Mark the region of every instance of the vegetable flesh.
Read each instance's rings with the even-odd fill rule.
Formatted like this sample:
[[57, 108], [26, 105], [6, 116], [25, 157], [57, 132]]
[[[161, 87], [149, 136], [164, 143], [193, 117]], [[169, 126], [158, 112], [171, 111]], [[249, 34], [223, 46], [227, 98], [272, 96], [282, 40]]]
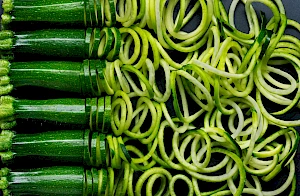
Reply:
[[[158, 178], [171, 180], [167, 171], [156, 170], [155, 163], [179, 170], [184, 170], [193, 176], [192, 181], [196, 191], [200, 192], [201, 187], [197, 186], [198, 181], [215, 181], [214, 177], [205, 175], [205, 171], [210, 171], [215, 168], [200, 167], [198, 162], [206, 162], [209, 156], [208, 146], [209, 140], [203, 136], [192, 135], [197, 120], [204, 117], [203, 127], [216, 146], [224, 146], [220, 150], [214, 146], [211, 152], [225, 152], [233, 158], [229, 161], [225, 158], [219, 163], [217, 168], [226, 166], [226, 174], [218, 176], [217, 180], [224, 181], [224, 185], [219, 189], [203, 193], [217, 195], [250, 193], [261, 194], [280, 194], [290, 186], [290, 191], [293, 195], [295, 185], [293, 156], [295, 148], [298, 144], [299, 138], [295, 130], [287, 128], [282, 131], [281, 126], [298, 126], [300, 121], [285, 121], [276, 119], [276, 115], [288, 112], [299, 100], [298, 94], [292, 99], [285, 95], [295, 91], [298, 80], [285, 73], [291, 84], [286, 84], [277, 80], [268, 74], [275, 64], [277, 47], [281, 49], [290, 46], [296, 50], [278, 50], [284, 55], [282, 62], [292, 61], [296, 71], [299, 64], [297, 51], [299, 43], [293, 39], [289, 37], [290, 44], [282, 43], [285, 38], [283, 33], [287, 24], [294, 24], [286, 18], [281, 2], [263, 2], [273, 11], [274, 17], [267, 26], [262, 17], [263, 24], [260, 28], [256, 15], [250, 6], [253, 1], [247, 1], [245, 6], [250, 28], [249, 33], [244, 33], [234, 28], [232, 14], [235, 9], [233, 2], [229, 17], [220, 1], [207, 1], [207, 5], [202, 1], [201, 10], [214, 10], [215, 19], [206, 23], [208, 31], [195, 43], [194, 36], [179, 43], [172, 43], [172, 39], [180, 39], [180, 33], [186, 36], [193, 35], [180, 30], [180, 26], [189, 19], [182, 17], [184, 2], [180, 1], [181, 10], [174, 27], [174, 33], [166, 24], [171, 17], [166, 15], [165, 1], [156, 1], [146, 9], [156, 8], [156, 12], [150, 12], [146, 22], [149, 28], [153, 29], [158, 35], [150, 35], [144, 30], [136, 27], [120, 29], [123, 45], [120, 50], [121, 69], [124, 75], [120, 74], [116, 62], [108, 63], [105, 73], [99, 74], [106, 92], [115, 95], [112, 100], [112, 127], [116, 135], [125, 134], [124, 143], [129, 143], [135, 133], [148, 136], [150, 139], [136, 137], [137, 141], [147, 146], [147, 151], [143, 151], [132, 145], [126, 145], [118, 148], [118, 140], [111, 138], [110, 155], [121, 155], [111, 162], [117, 167], [121, 167], [120, 158], [125, 162], [130, 162], [131, 167], [136, 170], [161, 171], [152, 177], [148, 176], [150, 185], [146, 185], [146, 193], [150, 194], [153, 183]], [[161, 57], [170, 67], [172, 94], [175, 111], [175, 115], [165, 105], [166, 99], [157, 99], [162, 96], [155, 87], [153, 78], [160, 62]], [[269, 181], [282, 165], [289, 169], [289, 175], [285, 183], [279, 188], [271, 193], [260, 189], [260, 180]], [[148, 113], [154, 118], [159, 114], [159, 110], [163, 112], [164, 117], [160, 126], [153, 126], [147, 134], [141, 133], [140, 122], [145, 120]], [[270, 125], [275, 123], [276, 134], [283, 132], [284, 141], [276, 140], [267, 145], [259, 152], [255, 151], [264, 139], [268, 139]], [[280, 105], [291, 105], [278, 112], [270, 113], [265, 109], [261, 97], [261, 93], [273, 102]], [[172, 146], [176, 147], [169, 156], [165, 151], [164, 137], [165, 129], [168, 125], [173, 132]], [[169, 55], [166, 49], [173, 49], [183, 52], [190, 52], [182, 63], [175, 62]], [[256, 188], [247, 180], [244, 181], [244, 170], [257, 176], [254, 180]], [[126, 149], [142, 159], [146, 160], [142, 164], [134, 158], [129, 158]], [[153, 105], [144, 100], [133, 106], [131, 104], [134, 97], [142, 97], [138, 100], [150, 99]], [[197, 141], [191, 149], [190, 156], [185, 157], [185, 151], [189, 151], [189, 143], [193, 138]], [[135, 73], [138, 77], [139, 89], [131, 78], [128, 72]], [[277, 90], [264, 83], [264, 79], [277, 85]], [[152, 48], [154, 56], [148, 56], [149, 42]], [[240, 177], [239, 186], [235, 187], [238, 180], [236, 173], [238, 167]], [[256, 92], [256, 99], [249, 95], [254, 87]], [[114, 188], [119, 193], [124, 193], [124, 189], [119, 186]], [[114, 83], [114, 70], [117, 74], [119, 84]], [[192, 104], [200, 110], [192, 114]], [[128, 192], [133, 193], [131, 185], [128, 185]], [[152, 153], [153, 161], [146, 158]], [[130, 49], [134, 43], [134, 51], [130, 54]], [[202, 47], [204, 51], [200, 54], [198, 47]], [[168, 4], [168, 9], [172, 10], [172, 4]], [[124, 78], [130, 83], [130, 88], [125, 82]], [[132, 133], [126, 131], [132, 126]], [[158, 142], [152, 135], [157, 134]], [[129, 68], [127, 64], [131, 64], [135, 68]], [[155, 96], [158, 103], [151, 100]], [[180, 163], [174, 163], [175, 157]], [[292, 58], [286, 53], [293, 53]], [[159, 154], [155, 147], [159, 146]], [[164, 31], [159, 35], [160, 28]], [[191, 64], [189, 68], [184, 65]], [[178, 117], [173, 119], [169, 116]], [[138, 186], [137, 190], [143, 189]]]

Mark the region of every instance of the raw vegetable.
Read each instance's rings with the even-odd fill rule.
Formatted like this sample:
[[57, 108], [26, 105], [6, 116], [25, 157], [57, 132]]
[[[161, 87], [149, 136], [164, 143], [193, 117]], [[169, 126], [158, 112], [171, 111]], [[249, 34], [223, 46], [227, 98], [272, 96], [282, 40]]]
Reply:
[[[8, 194], [19, 195], [25, 194], [36, 195], [65, 195], [67, 191], [71, 195], [82, 195], [84, 190], [84, 180], [85, 182], [84, 169], [81, 167], [70, 166], [68, 167], [61, 167], [55, 166], [55, 167], [32, 169], [25, 171], [6, 171], [4, 176], [2, 172], [1, 178], [2, 184], [6, 184], [5, 186], [4, 195], [10, 195]], [[94, 174], [96, 179], [99, 175]], [[28, 179], [25, 181], [21, 179]]]
[[[28, 57], [33, 57], [36, 59], [44, 59], [53, 60], [53, 58], [60, 59], [76, 59], [83, 60], [87, 58], [102, 58], [104, 59], [108, 57], [108, 60], [114, 60], [119, 56], [121, 37], [119, 30], [114, 27], [110, 28], [105, 28], [101, 30], [96, 28], [94, 29], [89, 28], [85, 31], [80, 29], [53, 29], [29, 31], [21, 31], [14, 33], [9, 30], [2, 30], [0, 33], [0, 53], [3, 59], [4, 58], [12, 60], [15, 58], [19, 60], [22, 59], [28, 61]], [[104, 46], [107, 53], [101, 55], [101, 51], [104, 50]], [[110, 43], [110, 44], [105, 44], [108, 38]], [[107, 30], [111, 34], [106, 34]], [[114, 45], [111, 44], [114, 41]]]
[[17, 33], [15, 34], [9, 30], [1, 32], [1, 54], [5, 56], [6, 55], [12, 55], [13, 58], [21, 58], [23, 54], [23, 58], [33, 55], [40, 55], [40, 58], [50, 57], [71, 58], [85, 58], [89, 54], [85, 50], [85, 31], [76, 29], [68, 29], [54, 30], [50, 29], [48, 30], [41, 30]]
[[[18, 62], [10, 62], [6, 60], [1, 60], [0, 63], [1, 72], [0, 74], [1, 78], [0, 95], [8, 95], [14, 88], [17, 89], [23, 86], [35, 86], [62, 91], [78, 93], [85, 97], [94, 97], [103, 96], [103, 94], [113, 95], [116, 91], [121, 90], [125, 91], [130, 97], [137, 96], [146, 96], [150, 98], [152, 97], [158, 101], [166, 101], [171, 94], [169, 78], [170, 76], [170, 70], [166, 62], [162, 60], [158, 66], [163, 67], [165, 74], [166, 82], [165, 86], [166, 90], [164, 94], [161, 94], [154, 79], [155, 75], [160, 73], [155, 72], [153, 63], [148, 58], [147, 62], [151, 79], [146, 78], [142, 72], [135, 68], [129, 66], [123, 65], [121, 61], [117, 60], [112, 62], [101, 60], [84, 60], [83, 63], [68, 61], [40, 61]], [[145, 84], [147, 88], [145, 89], [139, 89], [136, 85], [140, 82]], [[132, 75], [135, 74], [141, 81], [134, 81]], [[116, 73], [117, 78], [114, 77]]]
[[[119, 59], [106, 63], [105, 69], [98, 72], [101, 85], [106, 93], [113, 96], [111, 106], [111, 127], [115, 136], [107, 135], [107, 163], [116, 169], [127, 168], [115, 184], [123, 184], [110, 189], [111, 195], [150, 195], [155, 192], [176, 195], [178, 190], [174, 184], [178, 179], [187, 185], [187, 194], [208, 195], [239, 195], [244, 194], [267, 195], [295, 195], [296, 182], [294, 157], [299, 143], [299, 134], [294, 128], [300, 126], [300, 120], [289, 117], [299, 108], [299, 39], [285, 34], [285, 30], [291, 27], [300, 32], [300, 24], [287, 18], [281, 1], [250, 0], [246, 1], [232, 1], [228, 15], [222, 1], [186, 1], [146, 0], [144, 5], [145, 12], [136, 25], [128, 27], [123, 21], [124, 26], [119, 29], [121, 40]], [[85, 49], [89, 55], [99, 57], [109, 55], [108, 48], [113, 47], [112, 35], [116, 37], [109, 28], [98, 30], [89, 30], [85, 39]], [[250, 32], [242, 32], [235, 27], [234, 14], [238, 4], [244, 5]], [[254, 2], [263, 3], [272, 13], [272, 17], [268, 22], [263, 13], [259, 19], [252, 6]], [[270, 190], [265, 187], [265, 183], [275, 180], [284, 173], [288, 174], [282, 183]], [[121, 9], [116, 9], [116, 22], [120, 15], [125, 16], [125, 10], [131, 6], [132, 1], [120, 1]], [[202, 19], [193, 30], [187, 31], [185, 27], [199, 12]], [[113, 25], [113, 6], [105, 8], [106, 25]], [[2, 32], [2, 51], [12, 49], [8, 46], [10, 32]], [[139, 170], [144, 172], [136, 182], [132, 185], [132, 173]], [[170, 50], [185, 53], [184, 58], [179, 60]], [[4, 106], [3, 113], [9, 113], [11, 106], [5, 105], [10, 99], [2, 101]], [[100, 150], [91, 149], [92, 153], [104, 157]], [[155, 180], [160, 180], [162, 185], [155, 190]], [[163, 68], [166, 77], [158, 76]], [[112, 5], [112, 1], [106, 1], [108, 5]], [[289, 69], [281, 69], [282, 65]], [[174, 15], [176, 8], [179, 13]]]
[[[45, 121], [52, 123], [68, 125], [68, 126], [73, 127], [89, 128], [92, 130], [97, 130], [107, 132], [107, 126], [106, 124], [110, 122], [111, 108], [109, 99], [112, 97], [108, 96], [99, 98], [88, 98], [84, 99], [68, 98], [59, 99], [39, 100], [21, 100], [15, 99], [9, 96], [2, 96], [0, 101], [1, 103], [1, 129], [9, 129], [13, 128], [16, 124], [17, 119], [27, 119]], [[106, 128], [103, 129], [104, 124]]]
[[[18, 165], [18, 162], [22, 160], [23, 163], [32, 164], [35, 162], [42, 165], [47, 163], [68, 165], [89, 166], [97, 167], [101, 166], [105, 167], [112, 161], [106, 160], [107, 156], [109, 157], [109, 148], [113, 148], [108, 143], [111, 137], [99, 132], [93, 132], [88, 129], [86, 130], [60, 130], [29, 134], [14, 133], [10, 131], [2, 131], [1, 136], [1, 159], [4, 164], [8, 166], [13, 165]], [[121, 166], [112, 164], [111, 167], [118, 168]], [[113, 156], [120, 156], [116, 152]]]
[[[15, 195], [66, 195], [66, 191], [71, 195], [82, 195], [86, 196], [91, 195], [124, 195], [128, 188], [128, 184], [127, 178], [133, 178], [134, 172], [130, 167], [128, 163], [124, 162], [120, 170], [115, 170], [110, 167], [106, 168], [91, 168], [87, 169], [79, 166], [58, 166], [38, 168], [10, 171], [6, 168], [2, 168], [1, 173], [1, 188], [5, 188], [3, 192], [5, 196], [10, 194]], [[25, 181], [21, 179], [26, 179]]]
[[[97, 73], [98, 71], [104, 69], [100, 66], [99, 59], [97, 62], [93, 62], [93, 60], [86, 60], [82, 63], [78, 62], [64, 61], [43, 61], [21, 62], [14, 62], [10, 63], [5, 60], [1, 60], [1, 68], [4, 70], [6, 67], [7, 72], [3, 71], [1, 75], [3, 78], [7, 78], [10, 82], [6, 83], [2, 82], [1, 91], [4, 95], [10, 93], [13, 88], [17, 89], [24, 86], [37, 86], [42, 87], [48, 89], [52, 89], [60, 91], [70, 92], [74, 92], [80, 94], [84, 97], [95, 97], [101, 95], [102, 91], [99, 85]], [[97, 67], [94, 65], [97, 64]]]
[[2, 25], [6, 28], [10, 28], [14, 29], [19, 27], [20, 25], [33, 26], [37, 27], [41, 25], [50, 25], [50, 27], [64, 26], [75, 27], [102, 27], [101, 19], [102, 11], [101, 7], [102, 5], [97, 2], [99, 1], [79, 0], [54, 0], [41, 1], [33, 0], [35, 1], [7, 0], [2, 1], [2, 6], [4, 13], [2, 16]]
[[[285, 184], [278, 188], [275, 192], [282, 192], [285, 188], [286, 184], [292, 183], [295, 178], [293, 174], [295, 168], [294, 161], [288, 162], [298, 146], [298, 142], [294, 143], [288, 150], [284, 150], [283, 154], [275, 155], [281, 159], [275, 166], [272, 161], [265, 169], [258, 169], [255, 171], [244, 164], [241, 158], [241, 150], [239, 146], [230, 136], [230, 135], [221, 129], [215, 128], [192, 129], [182, 134], [177, 132], [173, 134], [172, 140], [173, 152], [179, 163], [174, 163], [171, 157], [166, 154], [163, 135], [165, 127], [168, 123], [164, 120], [158, 136], [158, 145], [161, 158], [152, 155], [152, 160], [149, 164], [146, 157], [149, 155], [144, 156], [142, 152], [133, 146], [124, 144], [121, 137], [116, 138], [108, 135], [104, 141], [104, 135], [94, 132], [92, 137], [87, 141], [82, 141], [82, 131], [51, 132], [40, 134], [34, 134], [30, 137], [21, 134], [12, 140], [12, 150], [16, 151], [16, 156], [31, 156], [36, 155], [36, 158], [50, 158], [53, 152], [60, 151], [61, 157], [56, 157], [52, 160], [58, 160], [65, 161], [68, 155], [62, 152], [68, 152], [70, 157], [74, 156], [75, 159], [70, 159], [69, 163], [81, 161], [85, 161], [93, 166], [103, 166], [108, 162], [102, 162], [104, 157], [106, 157], [105, 152], [109, 151], [110, 163], [107, 170], [103, 168], [98, 171], [94, 169], [85, 171], [87, 176], [84, 177], [86, 181], [84, 186], [87, 189], [83, 195], [88, 195], [89, 190], [96, 192], [101, 191], [103, 194], [110, 189], [102, 188], [95, 189], [90, 187], [100, 187], [114, 186], [115, 195], [133, 195], [133, 191], [137, 195], [142, 195], [143, 186], [146, 186], [146, 193], [152, 192], [154, 182], [160, 178], [164, 181], [157, 191], [166, 193], [170, 191], [174, 193], [175, 181], [179, 179], [183, 180], [189, 185], [189, 193], [198, 192], [201, 187], [199, 181], [213, 182], [214, 183], [222, 182], [223, 186], [219, 189], [214, 191], [217, 194], [227, 194], [226, 187], [236, 190], [235, 195], [240, 195], [243, 193], [259, 193], [259, 190], [253, 187], [243, 188], [250, 185], [250, 181], [246, 181], [246, 171], [255, 176], [265, 176], [261, 179], [267, 181], [279, 172], [284, 164], [289, 164], [289, 176]], [[47, 168], [31, 169], [27, 171], [23, 169], [22, 173], [14, 172], [5, 173], [3, 168], [2, 177], [2, 190], [7, 188], [14, 194], [18, 194], [25, 185], [22, 182], [18, 183], [18, 179], [27, 175], [27, 183], [33, 183], [34, 179], [40, 177], [45, 180], [53, 180], [43, 175], [56, 172], [59, 176], [61, 167]], [[257, 152], [264, 148], [267, 150], [273, 146], [284, 146], [275, 141], [279, 136], [287, 133], [296, 140], [299, 140], [297, 132], [293, 129], [282, 129], [277, 133], [267, 138], [255, 147], [254, 152], [254, 157], [249, 163], [255, 168], [259, 162], [259, 159], [274, 156], [271, 151], [267, 152], [265, 151]], [[77, 178], [69, 176], [70, 181], [57, 181], [55, 186], [64, 187], [76, 183], [70, 182]], [[43, 189], [42, 185], [36, 184], [37, 188], [34, 190], [44, 195], [50, 194], [52, 189]], [[221, 153], [226, 155], [219, 163], [213, 166], [207, 165]], [[134, 184], [132, 180], [138, 170], [145, 170]], [[65, 168], [65, 175], [73, 175], [77, 169], [73, 168], [69, 170], [68, 167], [62, 167]], [[179, 174], [174, 174], [170, 168], [187, 172], [190, 176]], [[159, 159], [169, 166], [167, 168], [157, 167], [156, 163]], [[190, 152], [190, 156], [184, 158], [188, 143], [191, 143]], [[101, 148], [101, 141], [106, 142], [109, 147], [105, 150]], [[257, 187], [261, 187], [260, 182], [257, 177], [253, 178]], [[131, 151], [141, 158], [133, 158], [127, 153]], [[236, 174], [239, 174], [239, 186], [235, 187]], [[96, 180], [97, 181], [88, 179], [98, 173], [99, 175]], [[73, 154], [73, 149], [80, 149], [80, 154]], [[73, 139], [64, 144], [60, 139], [65, 140], [70, 139], [70, 135]], [[115, 181], [111, 180], [114, 171], [118, 173], [117, 177], [113, 177]], [[203, 195], [212, 194], [212, 192], [202, 192]], [[70, 141], [77, 143], [78, 145], [72, 146]], [[268, 168], [268, 173], [261, 173], [267, 168]], [[218, 172], [218, 175], [210, 175], [208, 174]], [[219, 174], [224, 172], [222, 168], [226, 168], [225, 174]], [[28, 153], [21, 148], [28, 148]], [[77, 139], [73, 140], [75, 135], [78, 135]], [[129, 138], [123, 138], [126, 143]], [[266, 159], [265, 164], [271, 162]], [[268, 194], [273, 192], [263, 191]], [[85, 136], [90, 135], [86, 131]], [[51, 144], [54, 140], [57, 144]], [[105, 183], [101, 186], [97, 183]], [[272, 170], [270, 166], [277, 169]], [[87, 142], [91, 147], [86, 146]], [[157, 146], [157, 141], [153, 143]], [[283, 147], [288, 148], [287, 144]], [[140, 165], [143, 161], [144, 166]], [[43, 171], [49, 171], [44, 174]], [[153, 151], [153, 155], [157, 153]], [[147, 184], [145, 180], [149, 180]], [[28, 184], [25, 186], [32, 186]]]
[[114, 26], [117, 22], [123, 26], [126, 27], [139, 23], [142, 28], [145, 26], [146, 22], [146, 13], [145, 15], [147, 5], [145, 0], [136, 1], [102, 0], [53, 0], [40, 1], [36, 0], [31, 1], [13, 0], [3, 0], [2, 5], [3, 11], [1, 23], [2, 23], [2, 28], [15, 30], [22, 29], [36, 29], [45, 27], [49, 27], [53, 28], [57, 27], [62, 28], [68, 28], [72, 27], [74, 28], [91, 27]]

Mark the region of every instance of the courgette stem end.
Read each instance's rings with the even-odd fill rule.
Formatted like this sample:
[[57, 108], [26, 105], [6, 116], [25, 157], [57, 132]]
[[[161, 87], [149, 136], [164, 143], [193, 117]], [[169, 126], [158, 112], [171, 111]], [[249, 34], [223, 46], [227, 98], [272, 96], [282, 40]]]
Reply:
[[10, 69], [10, 62], [6, 60], [2, 59], [0, 59], [0, 96], [9, 94], [13, 89], [13, 85], [10, 82], [10, 77], [8, 76]]
[[14, 137], [14, 133], [12, 131], [6, 130], [2, 130], [1, 134], [0, 135], [0, 151], [9, 150], [11, 148], [12, 142], [12, 138]]
[[[0, 101], [0, 124], [1, 128], [3, 128], [3, 124], [7, 123], [11, 124], [14, 120], [13, 114], [14, 116], [14, 110], [13, 106], [14, 98], [10, 96], [1, 96]], [[10, 128], [9, 126], [8, 130]]]
[[7, 189], [8, 187], [8, 181], [6, 177], [1, 177], [0, 182], [0, 189], [3, 190]]
[[10, 24], [12, 21], [12, 16], [10, 15], [11, 14], [3, 13], [1, 17], [2, 21], [1, 23], [4, 25]]
[[[0, 40], [0, 50], [5, 50], [3, 51], [11, 50], [13, 46], [13, 39], [11, 38], [6, 38], [8, 39], [4, 39]], [[2, 36], [0, 32], [0, 34], [0, 39]]]
[[12, 0], [3, 0], [2, 2], [2, 6], [3, 10], [5, 13], [10, 12], [12, 11], [14, 7], [13, 2]]

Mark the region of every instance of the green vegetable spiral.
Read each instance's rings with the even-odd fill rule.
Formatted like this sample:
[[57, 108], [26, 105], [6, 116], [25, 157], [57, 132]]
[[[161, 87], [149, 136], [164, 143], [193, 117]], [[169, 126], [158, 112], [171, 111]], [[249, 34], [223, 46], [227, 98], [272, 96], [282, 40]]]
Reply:
[[[83, 30], [46, 31], [40, 30], [29, 33], [21, 32], [2, 31], [0, 35], [0, 49], [3, 56], [9, 58], [12, 51], [15, 56], [24, 52], [38, 52], [48, 57], [52, 57], [57, 49], [47, 41], [27, 46], [17, 44], [25, 40], [21, 35], [28, 35], [38, 38], [44, 33], [62, 38], [59, 56], [65, 58], [74, 54], [78, 61], [90, 58], [99, 60], [85, 60], [83, 65], [78, 65], [79, 83], [77, 91], [89, 97], [101, 97], [75, 101], [81, 108], [75, 122], [74, 116], [54, 117], [53, 121], [63, 120], [69, 123], [81, 123], [91, 129], [87, 136], [88, 153], [84, 154], [87, 164], [98, 169], [84, 169], [84, 195], [94, 194], [119, 195], [179, 195], [177, 184], [182, 183], [186, 188], [186, 195], [238, 195], [247, 194], [264, 195], [295, 194], [296, 181], [294, 156], [299, 143], [299, 135], [295, 128], [300, 126], [300, 120], [292, 116], [299, 111], [300, 85], [299, 59], [300, 43], [299, 39], [285, 33], [291, 27], [300, 33], [300, 24], [294, 20], [288, 19], [281, 1], [248, 0], [244, 1], [233, 0], [228, 11], [220, 0], [201, 0], [197, 1], [185, 0], [103, 0], [99, 1], [85, 1], [86, 13], [85, 23], [92, 27], [105, 24], [106, 27]], [[0, 101], [1, 105], [0, 120], [2, 129], [12, 128], [15, 124], [15, 114], [27, 119], [35, 113], [19, 110], [33, 105], [34, 101], [16, 100], [9, 96], [3, 96]], [[11, 92], [13, 87], [9, 75], [14, 70], [7, 61], [1, 60], [0, 65], [0, 93], [5, 95]], [[249, 31], [243, 32], [235, 27], [236, 14], [239, 4], [244, 8]], [[11, 138], [10, 132], [4, 131], [1, 134], [1, 150], [9, 149]], [[259, 17], [255, 9], [254, 3], [263, 4], [272, 14], [270, 21], [262, 12]], [[288, 175], [281, 184], [268, 190], [264, 186], [284, 173]], [[4, 6], [7, 12], [13, 11], [5, 0]], [[11, 153], [1, 153], [3, 159], [11, 157]], [[185, 28], [190, 24], [195, 24], [193, 29]], [[108, 135], [100, 134], [94, 130], [102, 131]], [[69, 39], [77, 39], [67, 45]], [[3, 189], [7, 188], [5, 179]]]

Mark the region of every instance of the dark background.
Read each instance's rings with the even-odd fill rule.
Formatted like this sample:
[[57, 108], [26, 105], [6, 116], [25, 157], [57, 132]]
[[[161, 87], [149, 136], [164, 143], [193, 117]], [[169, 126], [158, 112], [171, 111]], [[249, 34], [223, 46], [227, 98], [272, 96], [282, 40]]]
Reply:
[[[299, 22], [300, 22], [300, 1], [298, 0], [282, 0], [285, 7], [287, 17], [291, 19], [293, 19]], [[246, 32], [249, 30], [247, 26], [247, 23], [244, 10], [242, 6], [238, 6], [235, 17], [236, 19], [236, 27], [241, 30]], [[296, 170], [297, 174], [297, 189], [296, 196], [300, 196], [300, 149], [298, 146], [298, 151], [295, 157]], [[265, 12], [268, 19], [272, 15], [269, 9], [264, 6], [263, 4], [257, 3], [253, 3], [254, 8], [259, 11], [261, 10]], [[295, 30], [291, 29], [290, 29], [286, 31], [288, 32], [286, 33], [292, 34], [299, 38], [300, 40], [300, 33]], [[231, 2], [231, 1], [227, 0], [223, 2], [226, 8], [228, 8]], [[300, 114], [299, 109], [297, 108], [299, 115], [296, 117], [299, 117], [298, 119], [300, 119]], [[297, 129], [300, 133], [300, 129], [298, 126]], [[0, 14], [2, 14], [2, 10], [0, 8]], [[1, 5], [2, 4], [2, 0], [0, 0]]]

